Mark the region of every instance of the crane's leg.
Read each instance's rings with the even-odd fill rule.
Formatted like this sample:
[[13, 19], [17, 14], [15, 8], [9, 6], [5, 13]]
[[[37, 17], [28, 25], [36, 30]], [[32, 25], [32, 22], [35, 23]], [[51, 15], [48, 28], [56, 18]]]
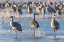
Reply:
[[55, 34], [55, 30], [54, 28], [54, 32]]
[[29, 12], [30, 14], [31, 16], [31, 12]]
[[44, 20], [45, 18], [45, 13], [44, 15]]
[[17, 39], [17, 30], [15, 30], [16, 34], [15, 32], [16, 36], [15, 39]]
[[34, 37], [35, 35], [35, 28], [34, 30]]
[[54, 37], [56, 37], [55, 30], [54, 28]]

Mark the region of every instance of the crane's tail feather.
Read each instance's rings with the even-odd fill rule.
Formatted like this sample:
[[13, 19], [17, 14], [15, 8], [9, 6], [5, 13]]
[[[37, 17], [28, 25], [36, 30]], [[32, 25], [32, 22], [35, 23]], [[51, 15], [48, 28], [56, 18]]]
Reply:
[[60, 28], [55, 28], [57, 30]]

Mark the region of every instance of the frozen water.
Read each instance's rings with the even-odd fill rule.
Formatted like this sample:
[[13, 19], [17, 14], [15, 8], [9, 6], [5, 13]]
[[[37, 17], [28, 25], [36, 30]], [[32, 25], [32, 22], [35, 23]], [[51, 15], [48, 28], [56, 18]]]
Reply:
[[[64, 25], [63, 27], [64, 23], [64, 20], [63, 19], [59, 20], [57, 18], [57, 20], [60, 24], [60, 28], [57, 32], [56, 30], [56, 37], [52, 37], [54, 36], [54, 34], [53, 30], [50, 26], [51, 19], [43, 19], [40, 15], [39, 19], [37, 15], [36, 18], [36, 19], [40, 25], [41, 26], [37, 29], [36, 29], [35, 33], [36, 32], [35, 36], [32, 34], [34, 34], [34, 30], [32, 29], [31, 28], [29, 24], [31, 19], [33, 19], [29, 17], [31, 16], [27, 14], [26, 13], [26, 17], [24, 17], [25, 14], [22, 15], [20, 20], [17, 19], [17, 17], [14, 17], [14, 21], [18, 22], [22, 25], [23, 31], [21, 32], [17, 31], [17, 39], [15, 39], [16, 35], [14, 30], [13, 30], [9, 24], [9, 20], [10, 22], [9, 17], [5, 17], [4, 19], [4, 23], [2, 25], [2, 17], [0, 20], [1, 21], [0, 24], [0, 41], [3, 42], [64, 42], [64, 30], [63, 32], [64, 28], [63, 29]], [[32, 15], [31, 15], [32, 17], [34, 16]], [[7, 18], [8, 18], [8, 19], [7, 20]], [[6, 21], [6, 22], [5, 23], [5, 21]]]
[[[0, 40], [1, 42], [64, 42], [64, 31], [63, 30], [64, 30], [64, 28], [63, 28], [64, 26], [63, 25], [64, 25], [64, 19], [63, 19], [64, 18], [62, 14], [62, 17], [61, 17], [62, 19], [61, 20], [56, 19], [60, 23], [60, 29], [58, 31], [56, 31], [56, 37], [53, 37], [54, 35], [53, 29], [50, 26], [51, 19], [48, 19], [47, 13], [45, 16], [46, 16], [44, 20], [42, 15], [36, 16], [36, 19], [38, 22], [40, 26], [38, 29], [37, 28], [35, 32], [36, 32], [35, 36], [33, 35], [34, 34], [34, 30], [32, 29], [31, 28], [29, 24], [31, 19], [33, 18], [33, 15], [29, 15], [29, 14], [27, 14], [25, 15], [24, 13], [21, 17], [21, 19], [18, 19], [18, 17], [17, 17], [17, 12], [14, 18], [14, 21], [15, 21], [19, 23], [22, 25], [23, 31], [22, 32], [17, 31], [17, 39], [14, 38], [16, 37], [16, 34], [14, 30], [11, 27], [9, 24], [10, 19], [9, 19], [10, 15], [6, 17], [5, 14], [4, 17], [3, 17], [3, 14], [4, 12], [1, 13], [2, 16], [0, 17]], [[13, 15], [13, 12], [11, 13]], [[11, 14], [9, 13], [9, 14]], [[3, 17], [3, 18], [2, 17]], [[5, 17], [5, 18], [4, 18]]]

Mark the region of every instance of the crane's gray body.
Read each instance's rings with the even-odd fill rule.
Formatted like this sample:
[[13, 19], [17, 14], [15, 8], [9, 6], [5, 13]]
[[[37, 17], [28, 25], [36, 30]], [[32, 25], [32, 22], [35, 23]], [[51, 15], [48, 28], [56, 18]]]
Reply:
[[10, 24], [13, 29], [15, 30], [22, 31], [22, 28], [20, 24], [16, 22], [13, 22], [13, 16], [9, 17], [11, 18]]

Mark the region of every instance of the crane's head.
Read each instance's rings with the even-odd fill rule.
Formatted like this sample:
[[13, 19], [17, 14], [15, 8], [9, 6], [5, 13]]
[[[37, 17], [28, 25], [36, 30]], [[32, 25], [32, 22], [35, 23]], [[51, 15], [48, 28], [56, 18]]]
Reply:
[[12, 18], [13, 18], [13, 16], [9, 17]]
[[10, 26], [13, 22], [13, 16], [10, 16]]

